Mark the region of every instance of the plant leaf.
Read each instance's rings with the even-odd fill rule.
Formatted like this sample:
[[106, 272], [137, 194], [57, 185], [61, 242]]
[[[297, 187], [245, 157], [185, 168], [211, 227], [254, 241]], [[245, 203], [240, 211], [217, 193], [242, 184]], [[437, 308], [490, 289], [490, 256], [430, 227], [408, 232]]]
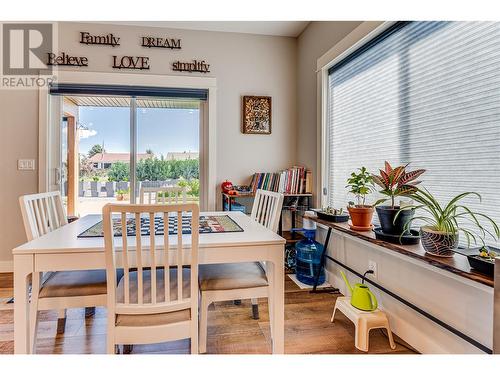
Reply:
[[372, 178], [373, 182], [384, 189], [387, 187], [379, 176], [375, 175], [372, 175]]
[[407, 183], [412, 181], [419, 177], [421, 175], [427, 170], [424, 169], [416, 169], [418, 170], [411, 171], [404, 174], [398, 182], [401, 185], [407, 184]]
[[383, 181], [385, 185], [385, 186], [389, 186], [390, 185], [390, 181], [389, 176], [385, 171], [381, 170], [380, 171], [380, 176], [381, 176]]
[[418, 189], [414, 186], [410, 185], [404, 185], [399, 187], [394, 191], [394, 195], [397, 196], [408, 196], [416, 192], [417, 190]]
[[380, 199], [379, 199], [371, 206], [375, 207], [380, 204], [388, 200], [387, 198], [382, 198]]
[[384, 162], [385, 168], [385, 173], [388, 175], [392, 172], [393, 168], [391, 166], [388, 161], [386, 161]]
[[397, 184], [401, 178], [405, 173], [405, 167], [403, 166], [399, 166], [393, 169], [391, 185]]

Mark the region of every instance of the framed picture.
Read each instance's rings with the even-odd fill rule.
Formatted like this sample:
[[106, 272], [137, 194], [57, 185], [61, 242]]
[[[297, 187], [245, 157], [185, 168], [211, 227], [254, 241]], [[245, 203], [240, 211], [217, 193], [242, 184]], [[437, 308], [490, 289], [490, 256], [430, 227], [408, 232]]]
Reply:
[[271, 134], [272, 108], [271, 97], [267, 96], [243, 96], [242, 107], [242, 132], [245, 134]]

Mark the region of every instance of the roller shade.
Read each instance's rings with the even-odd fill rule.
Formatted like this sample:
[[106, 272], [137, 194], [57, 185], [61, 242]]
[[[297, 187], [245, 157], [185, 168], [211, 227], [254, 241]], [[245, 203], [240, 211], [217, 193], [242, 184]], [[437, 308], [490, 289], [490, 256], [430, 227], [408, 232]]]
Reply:
[[50, 87], [50, 94], [55, 95], [73, 95], [88, 96], [92, 95], [113, 96], [146, 97], [177, 98], [207, 100], [208, 96], [208, 90], [204, 89], [180, 88], [166, 88], [158, 87], [136, 86], [114, 85], [95, 85], [73, 84], [55, 84]]
[[[424, 184], [442, 203], [463, 191], [476, 191], [484, 197], [481, 204], [472, 199], [467, 202], [471, 208], [487, 214], [500, 224], [500, 66], [500, 23], [488, 22], [406, 22], [395, 24], [363, 47], [332, 67], [329, 72], [327, 135], [328, 142], [328, 204], [337, 207], [343, 207], [354, 197], [348, 196], [345, 186], [349, 173], [361, 165], [376, 173], [386, 159], [394, 164], [411, 163], [411, 168], [424, 168], [428, 170], [423, 176]], [[379, 197], [372, 195], [369, 200], [374, 201]]]

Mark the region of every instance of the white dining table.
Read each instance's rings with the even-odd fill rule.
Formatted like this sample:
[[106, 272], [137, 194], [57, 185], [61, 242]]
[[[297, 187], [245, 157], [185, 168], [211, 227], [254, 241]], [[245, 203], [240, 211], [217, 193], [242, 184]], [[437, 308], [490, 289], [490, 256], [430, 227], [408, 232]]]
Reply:
[[[13, 249], [14, 269], [14, 349], [16, 354], [29, 354], [29, 276], [34, 273], [55, 271], [105, 269], [104, 241], [102, 237], [79, 238], [78, 235], [103, 219], [100, 215], [87, 215], [34, 240]], [[244, 230], [240, 232], [208, 233], [199, 234], [199, 264], [229, 263], [259, 261], [266, 261], [266, 271], [270, 287], [269, 302], [272, 306], [270, 320], [272, 343], [272, 352], [276, 354], [284, 354], [284, 251], [285, 239], [251, 219], [243, 213], [234, 211], [224, 212], [205, 212], [200, 215], [228, 215]], [[190, 236], [186, 236], [184, 244], [189, 245]]]

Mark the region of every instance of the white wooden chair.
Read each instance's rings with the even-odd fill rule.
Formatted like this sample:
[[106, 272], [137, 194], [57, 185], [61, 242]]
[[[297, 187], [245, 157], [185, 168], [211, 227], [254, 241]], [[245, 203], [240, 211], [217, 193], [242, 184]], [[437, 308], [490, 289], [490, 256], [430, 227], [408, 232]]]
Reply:
[[[115, 280], [118, 270], [123, 269], [123, 277], [118, 284], [108, 283], [108, 304], [107, 353], [114, 354], [116, 345], [146, 344], [191, 338], [191, 353], [198, 353], [198, 249], [199, 227], [199, 208], [197, 204], [185, 204], [173, 205], [107, 204], [103, 209], [103, 215], [107, 277], [109, 281]], [[138, 224], [134, 240], [130, 237], [115, 237], [112, 220], [114, 212], [121, 220], [121, 232], [126, 233], [126, 218], [132, 215], [138, 223], [145, 214], [150, 220], [150, 235], [142, 235]], [[160, 237], [155, 237], [154, 217], [160, 214], [166, 224], [172, 212], [177, 218], [177, 235], [169, 235], [168, 230]], [[182, 212], [192, 212], [191, 235], [182, 235]], [[117, 246], [121, 251], [116, 251]]]
[[[92, 270], [90, 271], [61, 271], [49, 273], [43, 277], [43, 283], [41, 273], [32, 274], [32, 281], [30, 311], [30, 346], [33, 354], [35, 352], [38, 321], [38, 311], [45, 310], [59, 310], [57, 333], [64, 333], [66, 308], [92, 308], [106, 305], [106, 270]], [[24, 225], [28, 241], [32, 240], [48, 233], [68, 223], [63, 206], [60, 191], [20, 196], [20, 204]]]
[[141, 187], [140, 192], [140, 204], [173, 204], [186, 203], [186, 191], [185, 187], [171, 186], [167, 187]]
[[[244, 263], [221, 264], [201, 265], [199, 281], [201, 298], [200, 303], [200, 352], [205, 354], [207, 345], [207, 332], [208, 306], [214, 302], [241, 299], [251, 299], [254, 307], [257, 303], [257, 298], [264, 298], [269, 296], [268, 283], [264, 265], [258, 262]], [[283, 203], [283, 194], [261, 190], [257, 190], [251, 214], [251, 218], [273, 231], [277, 231]]]

